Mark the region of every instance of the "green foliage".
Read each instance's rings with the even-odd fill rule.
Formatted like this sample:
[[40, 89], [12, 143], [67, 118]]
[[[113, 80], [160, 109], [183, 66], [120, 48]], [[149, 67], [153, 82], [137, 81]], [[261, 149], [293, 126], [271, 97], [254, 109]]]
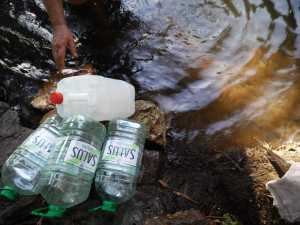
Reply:
[[232, 215], [228, 213], [227, 213], [223, 215], [224, 221], [223, 219], [222, 225], [241, 225], [241, 223]]

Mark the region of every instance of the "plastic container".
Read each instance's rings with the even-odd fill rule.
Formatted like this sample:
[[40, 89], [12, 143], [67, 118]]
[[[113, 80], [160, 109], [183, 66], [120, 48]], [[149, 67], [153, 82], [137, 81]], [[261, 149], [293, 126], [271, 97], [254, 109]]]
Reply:
[[23, 195], [34, 195], [39, 194], [41, 188], [40, 183], [41, 170], [44, 168], [50, 155], [54, 148], [57, 139], [60, 134], [60, 127], [61, 119], [59, 116], [55, 115], [46, 120], [24, 141], [6, 161], [2, 168], [2, 181], [5, 185], [0, 194], [3, 197], [9, 200], [15, 200], [18, 194]]
[[108, 137], [103, 149], [96, 173], [95, 180], [95, 186], [98, 193], [101, 197], [104, 203], [99, 207], [91, 210], [94, 211], [100, 209], [111, 212], [116, 212], [118, 203], [122, 203], [128, 200], [134, 195], [136, 188], [136, 183], [140, 170], [146, 133], [145, 128], [142, 124], [126, 120], [118, 120], [110, 122], [108, 130]]
[[51, 98], [51, 102], [56, 105], [58, 114], [64, 118], [74, 115], [79, 114], [96, 121], [100, 121], [127, 118], [135, 112], [135, 90], [133, 86], [125, 81], [107, 78], [95, 75], [84, 75], [80, 76], [77, 76], [65, 78], [58, 82], [56, 92], [52, 93]]
[[104, 126], [98, 122], [89, 121], [84, 116], [72, 116], [64, 121], [61, 129], [62, 135], [58, 141], [54, 151], [49, 160], [47, 167], [43, 170], [41, 179], [42, 187], [41, 193], [42, 195], [49, 205], [49, 207], [35, 210], [31, 213], [38, 216], [50, 218], [61, 217], [66, 209], [81, 203], [88, 198], [91, 186], [95, 173], [100, 155], [102, 144], [106, 135], [106, 130]]

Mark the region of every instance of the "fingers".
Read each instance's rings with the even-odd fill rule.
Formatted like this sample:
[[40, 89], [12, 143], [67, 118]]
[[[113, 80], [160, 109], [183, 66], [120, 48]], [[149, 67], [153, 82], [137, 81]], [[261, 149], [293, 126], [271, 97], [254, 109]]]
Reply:
[[75, 58], [79, 57], [78, 56], [74, 40], [72, 37], [70, 41], [69, 39], [68, 46], [69, 51], [70, 49], [71, 55]]
[[53, 40], [52, 45], [52, 52], [57, 68], [60, 72], [64, 69], [66, 53], [67, 48], [69, 50], [73, 57], [77, 57], [77, 53], [75, 43], [72, 32], [71, 33], [67, 26], [57, 26], [54, 32]]
[[66, 50], [66, 46], [62, 45], [54, 45], [53, 48], [53, 56], [57, 66], [57, 68], [59, 71], [60, 72], [64, 69], [65, 59]]

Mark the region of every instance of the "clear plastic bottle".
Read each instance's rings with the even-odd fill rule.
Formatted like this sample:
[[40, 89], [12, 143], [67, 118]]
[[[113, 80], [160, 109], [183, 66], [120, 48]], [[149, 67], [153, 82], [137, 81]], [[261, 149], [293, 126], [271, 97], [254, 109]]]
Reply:
[[101, 209], [105, 211], [115, 212], [117, 209], [117, 204], [127, 201], [134, 195], [136, 188], [136, 182], [139, 175], [146, 133], [145, 128], [142, 124], [126, 120], [118, 120], [110, 122], [108, 129], [108, 137], [106, 142], [103, 147], [95, 178], [95, 183], [96, 189], [103, 201], [103, 205], [92, 210]]
[[40, 193], [40, 182], [41, 171], [45, 166], [50, 155], [54, 148], [57, 139], [60, 134], [60, 124], [62, 119], [57, 114], [45, 120], [12, 154], [5, 163], [2, 168], [2, 181], [5, 185], [0, 194], [2, 196], [10, 200], [15, 200], [18, 194], [23, 195], [35, 195]]
[[[88, 198], [100, 155], [102, 144], [106, 136], [106, 129], [101, 123], [88, 120], [86, 117], [77, 115], [70, 117], [64, 121], [61, 129], [62, 135], [59, 139], [56, 145], [53, 153], [49, 159], [47, 167], [42, 172], [41, 182], [43, 186], [41, 192], [42, 195], [49, 205], [49, 207], [33, 211], [32, 213], [39, 216], [51, 218], [57, 217], [61, 217], [66, 209], [81, 203]], [[47, 208], [48, 212], [44, 212]]]

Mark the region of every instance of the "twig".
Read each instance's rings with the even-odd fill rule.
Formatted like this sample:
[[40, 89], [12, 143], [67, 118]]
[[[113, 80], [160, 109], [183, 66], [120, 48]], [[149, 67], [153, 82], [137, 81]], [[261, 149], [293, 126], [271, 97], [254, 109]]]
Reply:
[[289, 170], [290, 164], [287, 162], [282, 158], [278, 155], [273, 152], [274, 151], [268, 150], [267, 153], [267, 157], [271, 164], [272, 165], [279, 176], [280, 177], [284, 176], [285, 173]]
[[195, 204], [199, 205], [201, 204], [197, 201], [193, 199], [189, 196], [181, 192], [177, 191], [169, 186], [165, 181], [161, 180], [158, 181], [160, 185], [164, 188], [171, 190], [174, 195], [175, 193], [175, 195], [183, 198]]

